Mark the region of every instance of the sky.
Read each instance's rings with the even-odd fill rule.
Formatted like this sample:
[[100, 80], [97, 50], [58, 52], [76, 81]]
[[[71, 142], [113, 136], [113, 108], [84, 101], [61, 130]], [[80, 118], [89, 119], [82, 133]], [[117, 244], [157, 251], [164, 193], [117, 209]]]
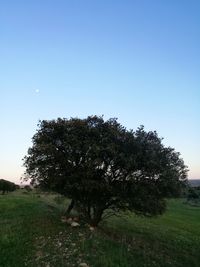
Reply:
[[163, 139], [164, 144], [175, 148], [181, 155], [189, 169], [189, 178], [193, 179], [200, 178], [200, 144], [199, 139], [200, 125], [199, 121], [200, 113], [200, 1], [196, 0], [129, 0], [37, 0], [21, 1], [1, 0], [0, 5], [0, 120], [1, 124], [0, 137], [0, 179], [5, 179], [18, 183], [24, 171], [22, 159], [31, 145], [31, 138], [36, 133], [38, 120], [77, 117], [83, 118], [89, 115], [104, 115], [106, 119], [112, 117], [117, 117], [120, 123], [130, 129], [134, 129], [143, 124], [146, 130], [156, 130]]

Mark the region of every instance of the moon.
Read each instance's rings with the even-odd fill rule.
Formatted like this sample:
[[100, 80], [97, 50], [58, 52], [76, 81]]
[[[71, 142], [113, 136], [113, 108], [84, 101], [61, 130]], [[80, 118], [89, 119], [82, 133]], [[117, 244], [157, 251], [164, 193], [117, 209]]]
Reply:
[[35, 92], [38, 93], [39, 93], [39, 89], [36, 89]]

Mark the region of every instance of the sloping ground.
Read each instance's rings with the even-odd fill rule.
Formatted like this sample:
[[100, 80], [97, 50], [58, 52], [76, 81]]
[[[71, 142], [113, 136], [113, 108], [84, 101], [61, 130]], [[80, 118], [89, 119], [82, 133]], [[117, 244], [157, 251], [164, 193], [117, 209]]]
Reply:
[[160, 267], [200, 267], [200, 208], [187, 206], [182, 200], [169, 200], [169, 210], [164, 216], [152, 219], [140, 218], [133, 215], [124, 215], [120, 218], [113, 218], [101, 225], [98, 230], [91, 232], [88, 227], [83, 225], [77, 228], [73, 228], [60, 221], [61, 215], [60, 209], [54, 207], [46, 202], [44, 197], [39, 198], [35, 195], [29, 194], [19, 195], [12, 194], [4, 196], [0, 196], [0, 266], [3, 267], [43, 266], [48, 267], [54, 266], [65, 267], [80, 266], [84, 263], [91, 267], [145, 267], [149, 266]]

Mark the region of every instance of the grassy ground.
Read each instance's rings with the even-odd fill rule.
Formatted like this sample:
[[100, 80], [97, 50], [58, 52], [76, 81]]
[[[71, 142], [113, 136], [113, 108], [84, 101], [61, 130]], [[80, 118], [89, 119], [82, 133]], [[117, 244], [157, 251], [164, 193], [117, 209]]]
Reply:
[[0, 196], [0, 267], [21, 267], [26, 266], [65, 267], [80, 266], [80, 263], [86, 263], [91, 267], [170, 267], [200, 267], [200, 208], [187, 205], [183, 203], [183, 200], [170, 200], [166, 214], [158, 218], [151, 219], [141, 218], [131, 215], [124, 215], [120, 218], [113, 218], [101, 224], [98, 230], [91, 232], [88, 227], [83, 225], [78, 228], [73, 228], [61, 222], [61, 218], [64, 200], [54, 195], [44, 195], [16, 193], [2, 196]]

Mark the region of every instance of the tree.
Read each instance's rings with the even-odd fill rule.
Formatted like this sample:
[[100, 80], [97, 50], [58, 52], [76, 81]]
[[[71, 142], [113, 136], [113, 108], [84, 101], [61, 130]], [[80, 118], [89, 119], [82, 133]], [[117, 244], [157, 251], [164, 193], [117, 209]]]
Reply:
[[12, 192], [12, 191], [16, 190], [16, 185], [13, 183], [9, 181], [2, 179], [0, 179], [0, 192], [1, 190], [3, 195], [4, 194], [7, 192], [8, 194], [8, 192]]
[[196, 203], [198, 203], [200, 200], [200, 188], [199, 186], [195, 187], [191, 187], [191, 185], [188, 189], [187, 196], [187, 201], [190, 202], [190, 201]]
[[25, 185], [24, 188], [27, 192], [31, 192], [32, 190], [31, 186], [29, 185]]
[[143, 126], [139, 127], [136, 131], [128, 130], [120, 124], [115, 118], [105, 121], [103, 117], [91, 116], [84, 119], [73, 118], [69, 119], [45, 120], [39, 122], [39, 128], [33, 138], [33, 146], [28, 150], [28, 154], [24, 159], [24, 164], [26, 168], [25, 180], [31, 179], [32, 184], [38, 184], [43, 188], [49, 189], [71, 198], [72, 202], [69, 211], [75, 204], [80, 213], [87, 222], [94, 226], [98, 225], [101, 219], [108, 215], [110, 212], [115, 213], [121, 210], [128, 210], [148, 216], [162, 214], [166, 206], [165, 197], [178, 195], [187, 177], [187, 168], [177, 152], [173, 149], [162, 144], [162, 139], [158, 137], [157, 132], [146, 132]]

